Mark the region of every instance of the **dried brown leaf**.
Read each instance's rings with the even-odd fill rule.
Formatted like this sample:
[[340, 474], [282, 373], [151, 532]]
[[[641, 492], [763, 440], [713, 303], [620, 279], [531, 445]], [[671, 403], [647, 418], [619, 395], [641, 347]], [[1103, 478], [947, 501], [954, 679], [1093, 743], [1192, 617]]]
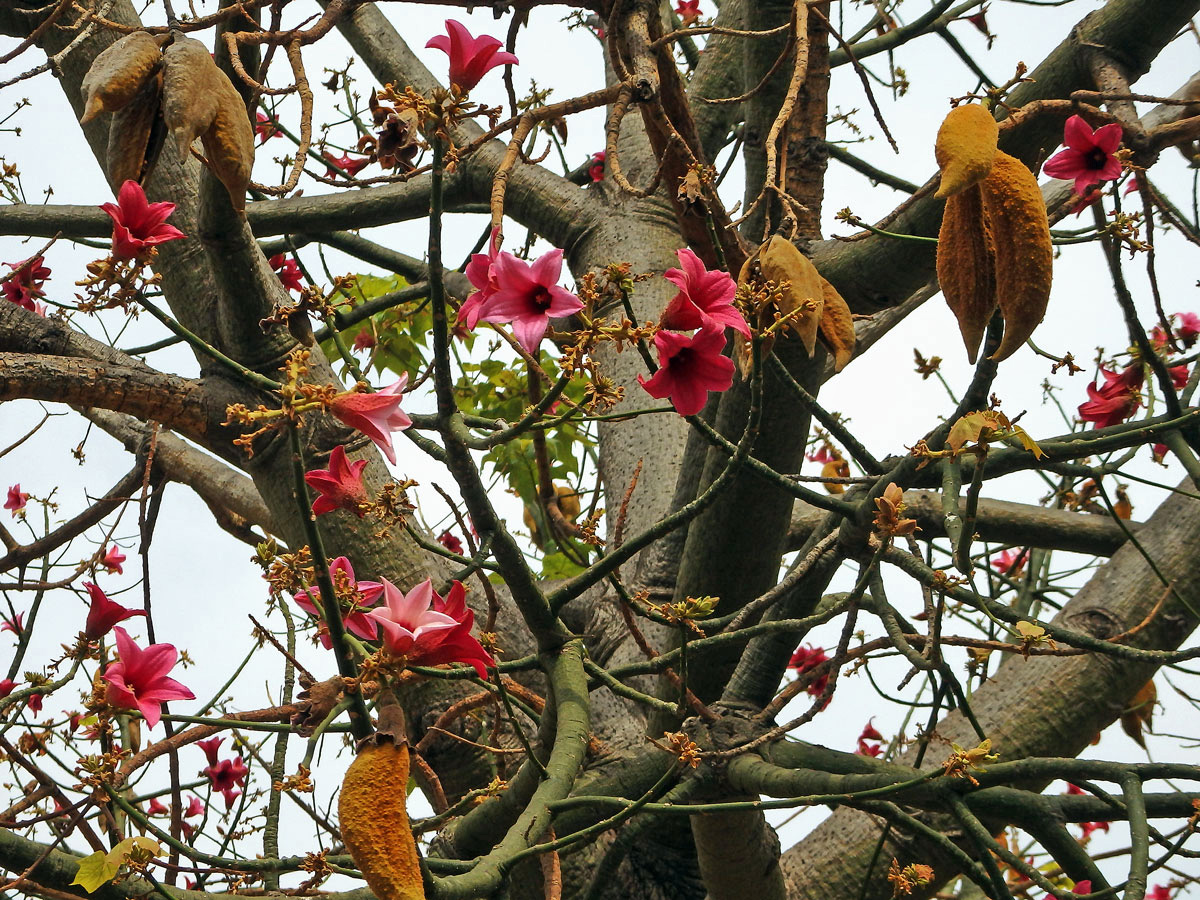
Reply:
[[765, 279], [781, 284], [787, 282], [780, 301], [780, 313], [795, 314], [788, 325], [802, 342], [810, 357], [815, 351], [817, 333], [824, 306], [823, 280], [813, 264], [789, 240], [774, 234], [760, 250], [759, 264]]
[[856, 338], [853, 323], [853, 317], [848, 305], [831, 283], [821, 277], [824, 304], [819, 323], [820, 336], [833, 355], [835, 373], [841, 371], [853, 358]]
[[1136, 743], [1144, 749], [1145, 743], [1143, 732], [1143, 727], [1147, 730], [1152, 729], [1153, 713], [1157, 698], [1156, 687], [1152, 679], [1146, 683], [1131, 700], [1129, 706], [1122, 714], [1120, 718], [1121, 727]]
[[145, 84], [159, 69], [162, 63], [159, 41], [145, 32], [134, 32], [120, 39], [97, 55], [82, 82], [85, 105], [81, 123], [89, 122], [102, 112], [114, 112], [127, 106]]

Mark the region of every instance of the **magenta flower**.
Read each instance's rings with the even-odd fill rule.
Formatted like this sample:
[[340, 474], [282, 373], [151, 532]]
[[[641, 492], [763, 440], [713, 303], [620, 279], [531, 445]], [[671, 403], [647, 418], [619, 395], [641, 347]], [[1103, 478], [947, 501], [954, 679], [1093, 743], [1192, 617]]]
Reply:
[[1001, 574], [1015, 578], [1021, 574], [1029, 555], [1028, 548], [1011, 548], [1003, 552], [995, 555], [991, 560], [991, 567]]
[[882, 743], [869, 743], [869, 741], [882, 742], [883, 737], [874, 726], [872, 717], [864, 727], [857, 740], [856, 755], [862, 755], [876, 758], [882, 754]]
[[502, 41], [484, 34], [475, 39], [463, 24], [453, 19], [447, 19], [445, 23], [448, 34], [435, 36], [427, 42], [426, 47], [442, 50], [449, 56], [449, 80], [460, 92], [465, 94], [475, 87], [484, 75], [492, 68], [506, 64], [519, 64], [516, 56], [500, 49]]
[[[829, 660], [823, 648], [815, 648], [809, 645], [797, 647], [789, 660], [788, 667], [796, 670], [799, 675], [804, 674]], [[819, 696], [825, 691], [829, 678], [829, 673], [820, 676], [807, 687], [806, 692], [812, 696]]]
[[15, 263], [5, 263], [13, 272], [0, 283], [0, 289], [7, 300], [32, 312], [38, 312], [38, 299], [45, 296], [42, 286], [51, 273], [50, 269], [43, 265], [44, 257], [38, 256]]
[[273, 137], [281, 136], [282, 132], [277, 128], [275, 122], [272, 118], [259, 109], [256, 113], [256, 121], [254, 129], [261, 145]]
[[196, 741], [196, 746], [202, 749], [210, 766], [216, 766], [218, 762], [218, 749], [224, 738], [218, 736], [207, 740]]
[[115, 707], [140, 710], [149, 728], [153, 728], [161, 719], [161, 702], [177, 699], [194, 699], [195, 695], [186, 686], [166, 675], [174, 666], [178, 657], [177, 649], [169, 643], [153, 644], [144, 649], [140, 648], [122, 627], [118, 626], [113, 629], [117, 647], [117, 659], [108, 665], [102, 677], [108, 684], [106, 698], [108, 703]]
[[169, 814], [169, 808], [162, 803], [157, 797], [152, 797], [148, 803], [145, 812], [146, 816], [157, 816]]
[[1043, 172], [1050, 177], [1074, 181], [1074, 192], [1082, 197], [1087, 187], [1102, 181], [1117, 178], [1121, 171], [1121, 163], [1113, 155], [1120, 143], [1123, 135], [1121, 126], [1114, 122], [1093, 131], [1080, 116], [1074, 115], [1067, 120], [1064, 131], [1064, 149], [1049, 159], [1043, 167]]
[[668, 398], [680, 415], [694, 415], [703, 408], [709, 391], [724, 391], [731, 387], [734, 369], [733, 360], [721, 354], [726, 342], [722, 331], [713, 326], [706, 326], [691, 337], [671, 331], [659, 331], [654, 338], [660, 368], [649, 380], [638, 375], [638, 381], [651, 396], [661, 399]]
[[457, 554], [462, 555], [464, 550], [462, 541], [448, 530], [446, 530], [437, 537], [437, 541], [443, 546], [450, 551]]
[[17, 684], [12, 678], [5, 678], [0, 681], [0, 699], [7, 698], [15, 688]]
[[123, 574], [123, 564], [126, 560], [127, 556], [120, 552], [120, 548], [115, 544], [110, 547], [101, 561], [101, 565], [107, 570], [109, 574]]
[[699, 8], [699, 0], [678, 0], [674, 10], [681, 20], [682, 24], [686, 27], [690, 26], [696, 22], [701, 16]]
[[[372, 619], [368, 618], [365, 608], [375, 605], [384, 591], [383, 585], [377, 582], [365, 581], [356, 581], [353, 569], [348, 559], [343, 556], [334, 559], [330, 564], [330, 573], [338, 593], [356, 591], [353, 607], [343, 618], [344, 630], [366, 640], [376, 640], [378, 628]], [[317, 618], [322, 617], [311, 597], [309, 591], [300, 591], [294, 598], [299, 608]], [[319, 634], [322, 645], [328, 649], [333, 645], [323, 622]], [[319, 587], [314, 587], [315, 597], [323, 601]]]
[[14, 518], [24, 509], [30, 496], [28, 493], [21, 492], [19, 482], [9, 487], [7, 493], [7, 498], [2, 508], [11, 510]]
[[411, 426], [412, 420], [399, 408], [408, 379], [406, 372], [392, 385], [373, 393], [350, 392], [336, 396], [330, 403], [330, 412], [345, 424], [364, 433], [378, 446], [392, 464], [396, 463], [395, 451], [391, 441], [391, 431], [403, 430]]
[[105, 635], [118, 623], [133, 617], [147, 615], [146, 611], [130, 609], [109, 599], [99, 587], [90, 582], [82, 582], [91, 599], [90, 608], [86, 619], [84, 633], [88, 639], [95, 640]]
[[1089, 400], [1078, 407], [1078, 415], [1083, 422], [1093, 422], [1096, 428], [1103, 428], [1124, 421], [1134, 414], [1141, 405], [1141, 388], [1144, 376], [1143, 366], [1136, 363], [1118, 374], [1101, 367], [1101, 374], [1106, 382], [1099, 389], [1094, 383], [1087, 386]]
[[307, 484], [320, 493], [312, 505], [313, 514], [319, 516], [340, 508], [349, 510], [362, 519], [368, 502], [362, 480], [362, 472], [368, 463], [365, 459], [349, 463], [343, 446], [339, 445], [331, 452], [328, 470], [313, 470], [305, 474], [304, 478]]
[[480, 678], [486, 678], [486, 667], [495, 666], [495, 661], [470, 633], [474, 621], [473, 612], [465, 605], [465, 591], [461, 582], [455, 581], [445, 600], [433, 590], [431, 580], [425, 580], [406, 595], [385, 579], [383, 584], [386, 609], [371, 610], [368, 615], [380, 625], [385, 648], [392, 655], [405, 658], [408, 663], [429, 666], [457, 662], [471, 664]]
[[330, 178], [347, 177], [355, 177], [358, 172], [370, 164], [370, 157], [352, 157], [346, 154], [336, 158], [330, 151], [324, 151], [321, 156], [334, 165], [326, 167], [326, 176]]
[[284, 254], [278, 254], [268, 258], [268, 264], [275, 272], [283, 286], [289, 291], [302, 292], [304, 288], [303, 275], [295, 259]]
[[592, 154], [591, 163], [588, 170], [590, 179], [594, 183], [603, 181], [605, 176], [604, 171], [606, 156], [606, 151], [599, 151]]
[[6, 617], [0, 616], [0, 632], [9, 631], [19, 638], [24, 630], [24, 624], [23, 622], [24, 612], [14, 614], [12, 620]]
[[732, 304], [737, 285], [727, 272], [718, 270], [708, 271], [702, 261], [689, 249], [685, 248], [676, 252], [683, 269], [670, 268], [663, 275], [681, 289], [664, 310], [660, 327], [672, 330], [690, 330], [702, 327], [709, 321], [719, 327], [728, 325], [749, 338], [750, 329], [741, 313]]
[[149, 203], [141, 186], [133, 180], [126, 180], [119, 190], [117, 204], [109, 203], [101, 204], [100, 208], [108, 214], [113, 221], [112, 252], [117, 259], [134, 259], [154, 245], [187, 237], [179, 229], [164, 222], [175, 211], [176, 205], [169, 202]]
[[368, 327], [356, 334], [351, 348], [355, 351], [361, 351], [368, 350], [376, 346], [377, 340]]
[[197, 796], [192, 795], [190, 799], [189, 804], [183, 814], [187, 818], [192, 818], [204, 815], [205, 811], [205, 805]]
[[213, 790], [221, 793], [224, 797], [227, 810], [231, 808], [234, 801], [241, 792], [237, 787], [244, 786], [246, 777], [249, 771], [240, 755], [229, 759], [222, 760], [202, 770], [201, 774], [208, 776]]
[[552, 318], [569, 316], [584, 306], [579, 298], [557, 284], [562, 268], [563, 252], [556, 248], [546, 253], [531, 265], [506, 252], [499, 252], [491, 268], [491, 275], [495, 278], [496, 288], [478, 311], [477, 321], [496, 323], [511, 323], [518, 342], [528, 353], [535, 354]]
[[1092, 883], [1090, 879], [1083, 879], [1075, 883], [1071, 891], [1076, 894], [1088, 894], [1092, 892]]
[[473, 329], [477, 326], [483, 304], [498, 290], [495, 265], [499, 251], [499, 229], [492, 227], [487, 252], [473, 254], [465, 269], [465, 274], [470, 282], [477, 290], [467, 297], [459, 309], [457, 321], [468, 329]]

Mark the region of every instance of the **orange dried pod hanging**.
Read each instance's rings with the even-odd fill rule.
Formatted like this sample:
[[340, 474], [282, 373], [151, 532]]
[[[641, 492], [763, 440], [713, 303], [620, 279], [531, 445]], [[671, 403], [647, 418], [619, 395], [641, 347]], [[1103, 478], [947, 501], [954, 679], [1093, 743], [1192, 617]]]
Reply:
[[821, 276], [821, 284], [824, 302], [819, 324], [820, 336], [832, 354], [834, 363], [834, 373], [840, 372], [853, 358], [856, 338], [853, 323], [853, 317], [848, 305], [831, 283]]
[[85, 110], [80, 120], [84, 125], [102, 112], [115, 112], [127, 106], [150, 78], [156, 74], [162, 64], [162, 56], [158, 41], [146, 32], [134, 32], [123, 37], [97, 55], [82, 82], [85, 104]]
[[990, 110], [978, 103], [959, 106], [951, 110], [940, 127], [935, 142], [935, 157], [941, 171], [941, 182], [935, 196], [939, 198], [949, 198], [984, 180], [990, 171], [997, 152], [998, 126]]
[[974, 186], [947, 199], [938, 239], [936, 268], [939, 284], [948, 305], [956, 317], [970, 362], [975, 363], [981, 341], [996, 305], [995, 253], [983, 214], [983, 203], [980, 187]]

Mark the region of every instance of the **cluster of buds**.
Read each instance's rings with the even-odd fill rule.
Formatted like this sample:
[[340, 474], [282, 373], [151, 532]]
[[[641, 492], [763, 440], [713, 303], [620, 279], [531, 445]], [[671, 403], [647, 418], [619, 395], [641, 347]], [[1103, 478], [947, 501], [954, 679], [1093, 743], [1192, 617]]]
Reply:
[[887, 877], [893, 888], [893, 897], [910, 896], [916, 889], [924, 887], [932, 882], [935, 876], [933, 868], [926, 864], [914, 863], [901, 868], [894, 857], [890, 865]]
[[993, 762], [999, 759], [998, 755], [991, 753], [991, 739], [984, 739], [976, 748], [965, 749], [956, 743], [951, 744], [952, 752], [942, 766], [944, 776], [954, 778], [966, 778], [973, 786], [978, 787], [978, 781], [971, 775], [969, 770], [974, 769], [983, 770], [983, 763]]
[[84, 289], [84, 294], [78, 295], [80, 311], [91, 314], [107, 309], [120, 308], [136, 315], [138, 302], [144, 297], [147, 288], [159, 286], [162, 277], [156, 273], [145, 273], [144, 267], [152, 264], [157, 252], [154, 248], [149, 248], [138, 258], [124, 259], [111, 256], [90, 262], [86, 266], [88, 277], [75, 283]]

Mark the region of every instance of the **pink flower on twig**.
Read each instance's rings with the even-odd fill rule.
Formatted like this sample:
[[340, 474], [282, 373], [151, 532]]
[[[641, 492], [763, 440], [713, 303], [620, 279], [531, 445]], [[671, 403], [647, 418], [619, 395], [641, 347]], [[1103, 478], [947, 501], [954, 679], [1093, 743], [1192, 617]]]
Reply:
[[[796, 670], [798, 675], [803, 675], [829, 660], [823, 648], [818, 648], [809, 645], [798, 647], [793, 653], [788, 663], [788, 667]], [[829, 673], [827, 672], [817, 678], [807, 687], [806, 692], [812, 696], [820, 696], [824, 691], [829, 681]]]
[[108, 214], [113, 221], [112, 252], [117, 259], [134, 259], [151, 247], [168, 241], [186, 238], [185, 234], [173, 225], [166, 224], [166, 220], [176, 208], [175, 203], [165, 202], [149, 203], [141, 186], [133, 180], [126, 180], [118, 192], [118, 203], [102, 203], [100, 208]]
[[261, 145], [271, 138], [281, 136], [282, 132], [277, 127], [274, 119], [261, 110], [257, 110], [256, 115], [255, 133]]
[[0, 282], [0, 291], [7, 300], [32, 312], [39, 312], [38, 299], [45, 296], [42, 286], [51, 273], [51, 269], [43, 265], [44, 257], [38, 256], [14, 263], [4, 263], [14, 271]]
[[118, 546], [114, 544], [107, 551], [101, 561], [101, 565], [111, 574], [123, 574], [123, 564], [127, 558], [125, 554], [123, 554]]
[[[343, 617], [344, 630], [366, 640], [376, 640], [378, 630], [374, 621], [368, 617], [365, 608], [376, 604], [384, 591], [383, 585], [377, 582], [365, 581], [356, 581], [354, 572], [348, 557], [336, 557], [330, 564], [330, 573], [338, 595], [354, 592], [353, 606]], [[321, 614], [307, 590], [296, 594], [294, 598], [299, 608], [317, 618], [321, 618]], [[332, 645], [327, 628], [322, 621], [319, 637], [323, 646], [328, 650]], [[319, 587], [312, 587], [313, 595], [324, 604]]]
[[1090, 383], [1086, 388], [1089, 400], [1077, 407], [1079, 418], [1085, 422], [1092, 422], [1096, 428], [1103, 428], [1124, 421], [1134, 414], [1141, 405], [1141, 391], [1144, 375], [1142, 364], [1135, 363], [1118, 374], [1102, 367], [1100, 371], [1105, 383], [1102, 388]]
[[385, 649], [394, 656], [405, 658], [411, 664], [431, 666], [459, 661], [472, 666], [480, 678], [486, 678], [486, 667], [495, 666], [495, 661], [471, 634], [474, 616], [465, 603], [465, 591], [462, 583], [455, 580], [445, 600], [433, 590], [431, 581], [427, 579], [406, 594], [386, 580], [382, 581], [386, 608], [373, 610], [367, 614], [380, 625]]
[[90, 595], [90, 608], [86, 619], [84, 632], [87, 638], [94, 640], [106, 635], [118, 623], [133, 617], [147, 615], [146, 611], [130, 609], [109, 599], [99, 587], [89, 581], [82, 584]]
[[30, 496], [30, 494], [21, 491], [19, 482], [8, 488], [7, 495], [3, 508], [10, 510], [13, 518], [20, 512], [24, 510]]
[[694, 415], [703, 408], [709, 391], [725, 391], [732, 385], [734, 362], [722, 354], [725, 343], [724, 332], [714, 325], [707, 325], [691, 337], [671, 331], [659, 331], [654, 338], [660, 369], [648, 380], [639, 374], [638, 381], [651, 396], [661, 399], [669, 398], [676, 411], [683, 415]]
[[1074, 192], [1083, 197], [1087, 188], [1102, 181], [1116, 179], [1121, 171], [1120, 161], [1113, 155], [1121, 142], [1123, 134], [1121, 126], [1115, 122], [1094, 130], [1079, 116], [1075, 114], [1067, 120], [1064, 131], [1064, 149], [1049, 159], [1043, 167], [1043, 172], [1050, 177], [1074, 181]]
[[396, 455], [391, 439], [391, 431], [408, 429], [413, 421], [399, 408], [408, 379], [406, 372], [392, 385], [373, 393], [350, 392], [336, 396], [330, 403], [330, 410], [333, 415], [350, 427], [360, 431], [372, 440], [392, 463], [396, 464]]
[[518, 58], [511, 53], [500, 50], [503, 42], [486, 34], [475, 38], [462, 23], [448, 18], [445, 23], [448, 34], [435, 36], [427, 42], [426, 47], [441, 50], [449, 56], [449, 80], [460, 92], [465, 94], [475, 87], [485, 74], [492, 68], [507, 64], [518, 64]]
[[349, 462], [343, 446], [336, 446], [330, 456], [328, 470], [310, 470], [304, 477], [305, 482], [319, 494], [312, 504], [312, 512], [318, 516], [339, 509], [347, 509], [362, 518], [368, 503], [361, 475], [367, 464], [366, 460]]
[[283, 286], [289, 291], [302, 292], [304, 288], [303, 275], [295, 259], [283, 253], [272, 256], [268, 260], [268, 264], [275, 272]]
[[562, 250], [556, 248], [543, 255], [531, 265], [506, 252], [499, 252], [489, 272], [495, 280], [495, 289], [478, 310], [477, 321], [512, 324], [513, 332], [521, 346], [529, 353], [535, 354], [552, 318], [568, 317], [584, 306], [578, 297], [557, 284], [561, 271], [563, 256]]
[[473, 329], [477, 326], [483, 305], [498, 289], [495, 266], [496, 260], [499, 253], [499, 229], [493, 227], [490, 234], [487, 252], [473, 254], [465, 269], [465, 274], [469, 281], [477, 290], [469, 295], [459, 308], [457, 322], [469, 329]]
[[249, 771], [240, 755], [229, 759], [222, 760], [203, 769], [201, 773], [209, 778], [213, 790], [221, 793], [225, 800], [226, 810], [231, 809], [234, 801], [240, 794], [239, 786], [244, 787], [246, 777]]
[[370, 157], [353, 157], [344, 153], [341, 157], [336, 157], [329, 151], [323, 151], [322, 156], [333, 165], [327, 166], [326, 175], [330, 178], [347, 177], [352, 178], [356, 176], [358, 172], [370, 164]]
[[106, 698], [109, 704], [115, 707], [140, 710], [149, 728], [153, 728], [161, 718], [161, 702], [177, 699], [194, 699], [195, 695], [185, 686], [166, 674], [174, 667], [178, 657], [177, 649], [169, 643], [152, 644], [142, 650], [122, 627], [113, 628], [117, 647], [117, 659], [108, 665], [101, 678], [108, 683]]
[[741, 313], [732, 304], [737, 285], [727, 272], [717, 270], [709, 271], [693, 251], [685, 247], [676, 253], [683, 269], [670, 268], [663, 275], [681, 289], [668, 304], [662, 315], [661, 327], [672, 330], [693, 330], [711, 322], [718, 326], [730, 326], [749, 339], [750, 329]]

